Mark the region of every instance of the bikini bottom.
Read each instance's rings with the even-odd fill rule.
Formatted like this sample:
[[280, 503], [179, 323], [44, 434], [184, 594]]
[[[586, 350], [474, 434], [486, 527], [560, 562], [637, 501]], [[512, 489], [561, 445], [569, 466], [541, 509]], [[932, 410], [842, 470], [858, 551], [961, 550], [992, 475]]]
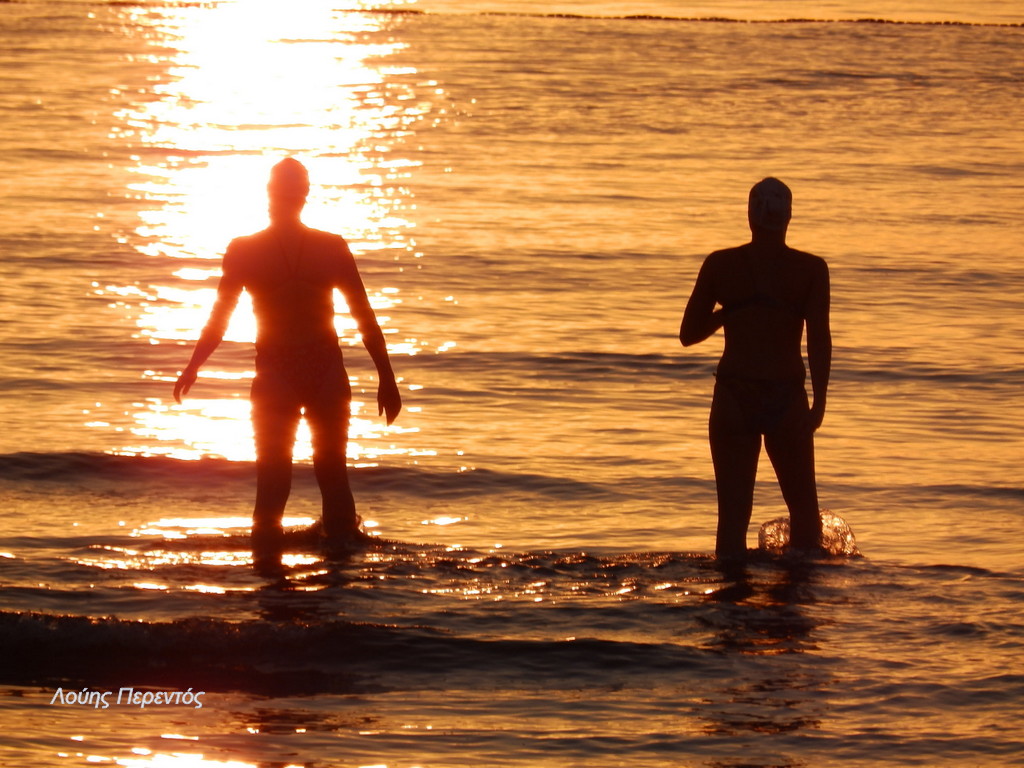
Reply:
[[780, 380], [750, 378], [729, 376], [717, 376], [712, 407], [713, 418], [717, 418], [720, 424], [727, 425], [732, 431], [759, 434], [769, 434], [781, 428], [791, 413], [806, 413], [808, 409], [808, 398], [803, 381], [790, 379]]

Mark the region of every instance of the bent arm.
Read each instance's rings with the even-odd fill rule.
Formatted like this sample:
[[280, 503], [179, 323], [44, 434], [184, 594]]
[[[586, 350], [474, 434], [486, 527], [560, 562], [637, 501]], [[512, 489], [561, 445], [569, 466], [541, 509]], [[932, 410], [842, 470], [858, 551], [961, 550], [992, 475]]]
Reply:
[[832, 357], [832, 343], [830, 325], [830, 279], [827, 265], [821, 261], [811, 287], [806, 316], [808, 366], [810, 371], [813, 399], [811, 411], [813, 428], [817, 429], [821, 424], [825, 413]]
[[199, 369], [206, 361], [221, 342], [232, 314], [238, 302], [243, 286], [229, 263], [230, 248], [224, 259], [224, 272], [218, 284], [216, 299], [208, 320], [193, 350], [189, 363], [179, 376], [174, 389], [175, 402], [181, 403], [182, 396], [186, 395], [197, 379]]
[[364, 345], [371, 357], [378, 373], [378, 415], [386, 414], [387, 425], [391, 425], [400, 412], [402, 405], [396, 379], [390, 361], [384, 336], [371, 305], [353, 257], [346, 242], [341, 238], [342, 251], [340, 261], [341, 266], [338, 285], [344, 296], [351, 315], [356, 322]]
[[705, 340], [723, 326], [724, 322], [723, 310], [714, 310], [717, 302], [713, 289], [708, 260], [704, 261], [685, 309], [680, 328], [679, 338], [684, 348]]

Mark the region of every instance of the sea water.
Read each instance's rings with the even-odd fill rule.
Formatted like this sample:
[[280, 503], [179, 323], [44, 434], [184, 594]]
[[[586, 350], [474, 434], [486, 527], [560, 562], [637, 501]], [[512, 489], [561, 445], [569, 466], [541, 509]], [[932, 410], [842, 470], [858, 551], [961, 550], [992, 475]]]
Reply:
[[[0, 204], [2, 289], [0, 432], [0, 747], [6, 765], [245, 766], [1000, 766], [1024, 764], [1022, 429], [1024, 148], [1020, 142], [1023, 22], [1017, 3], [797, 3], [425, 2], [387, 6], [323, 2], [96, 3], [24, 1], [0, 4]], [[332, 565], [297, 541], [280, 579], [254, 573], [247, 544], [254, 475], [246, 393], [252, 374], [252, 317], [243, 304], [188, 400], [175, 405], [170, 390], [208, 313], [227, 240], [264, 226], [266, 170], [288, 153], [309, 165], [313, 184], [306, 221], [349, 239], [389, 345], [407, 407], [391, 429], [375, 418], [373, 369], [346, 315], [337, 320], [355, 395], [350, 461], [359, 511], [381, 545]], [[831, 267], [835, 351], [827, 415], [816, 441], [820, 500], [851, 527], [860, 556], [806, 560], [760, 553], [742, 567], [714, 561], [715, 493], [705, 428], [720, 337], [683, 351], [676, 338], [682, 310], [704, 255], [745, 240], [745, 193], [766, 174], [781, 177], [795, 192], [790, 244], [823, 256]], [[287, 524], [308, 526], [320, 512], [304, 435]], [[786, 511], [765, 460], [747, 544]]]

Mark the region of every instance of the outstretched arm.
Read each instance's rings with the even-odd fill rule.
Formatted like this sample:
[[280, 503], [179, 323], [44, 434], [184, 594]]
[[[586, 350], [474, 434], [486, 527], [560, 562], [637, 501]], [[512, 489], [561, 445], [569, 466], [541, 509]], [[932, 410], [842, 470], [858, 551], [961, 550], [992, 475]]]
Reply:
[[698, 275], [695, 285], [685, 309], [680, 329], [679, 337], [683, 346], [690, 346], [705, 340], [724, 325], [723, 309], [714, 310], [717, 301], [713, 289], [708, 260], [705, 260]]
[[220, 343], [226, 330], [230, 317], [237, 303], [243, 286], [230, 267], [229, 257], [231, 253], [230, 248], [224, 258], [224, 272], [218, 284], [217, 297], [209, 318], [197, 342], [188, 365], [181, 373], [174, 387], [174, 398], [180, 405], [182, 396], [187, 394], [196, 381], [199, 369], [206, 361]]
[[400, 413], [402, 406], [401, 398], [394, 373], [392, 369], [384, 337], [370, 303], [353, 257], [346, 242], [341, 238], [342, 252], [340, 260], [341, 265], [338, 286], [345, 298], [350, 312], [356, 322], [364, 344], [374, 363], [378, 376], [378, 415], [386, 414], [386, 424], [391, 425]]
[[811, 411], [812, 428], [816, 430], [822, 423], [825, 412], [832, 356], [832, 344], [830, 326], [830, 283], [828, 267], [823, 260], [816, 265], [816, 271], [808, 300], [806, 316], [808, 365], [811, 377], [813, 400]]

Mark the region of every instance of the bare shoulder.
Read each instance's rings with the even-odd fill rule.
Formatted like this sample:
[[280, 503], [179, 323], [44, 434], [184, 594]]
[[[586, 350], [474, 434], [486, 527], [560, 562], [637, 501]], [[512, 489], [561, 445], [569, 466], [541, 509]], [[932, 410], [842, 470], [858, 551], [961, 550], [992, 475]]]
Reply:
[[803, 268], [816, 274], [823, 272], [827, 274], [828, 270], [827, 262], [822, 257], [803, 251], [797, 249], [789, 248], [789, 255], [795, 262]]
[[239, 236], [231, 240], [226, 251], [226, 255], [232, 255], [244, 257], [264, 251], [272, 241], [269, 231], [265, 230], [255, 233]]
[[261, 236], [262, 232], [254, 234], [236, 237], [230, 241], [223, 257], [223, 268], [226, 273], [238, 274], [240, 270], [247, 270], [261, 251], [265, 250]]
[[227, 250], [228, 253], [233, 253], [244, 252], [253, 248], [258, 242], [261, 233], [256, 233], [235, 237], [230, 241]]
[[317, 245], [327, 247], [336, 247], [347, 246], [347, 242], [343, 236], [339, 234], [312, 228], [307, 228], [306, 232], [306, 236], [309, 242]]
[[809, 322], [814, 318], [823, 318], [826, 324], [831, 291], [828, 265], [824, 259], [818, 256], [802, 251], [791, 249], [790, 255], [796, 267], [791, 274], [794, 283], [804, 286], [803, 303], [805, 314]]
[[707, 257], [707, 261], [716, 261], [714, 262], [728, 261], [740, 257], [749, 248], [749, 244], [740, 246], [716, 250]]
[[704, 269], [715, 272], [725, 269], [731, 269], [737, 260], [741, 258], [747, 247], [745, 246], [741, 246], [717, 250], [709, 254], [705, 259], [703, 266]]
[[350, 249], [344, 237], [335, 233], [309, 228], [306, 232], [305, 237], [306, 251], [324, 263], [334, 263], [340, 260], [344, 261], [351, 257]]

